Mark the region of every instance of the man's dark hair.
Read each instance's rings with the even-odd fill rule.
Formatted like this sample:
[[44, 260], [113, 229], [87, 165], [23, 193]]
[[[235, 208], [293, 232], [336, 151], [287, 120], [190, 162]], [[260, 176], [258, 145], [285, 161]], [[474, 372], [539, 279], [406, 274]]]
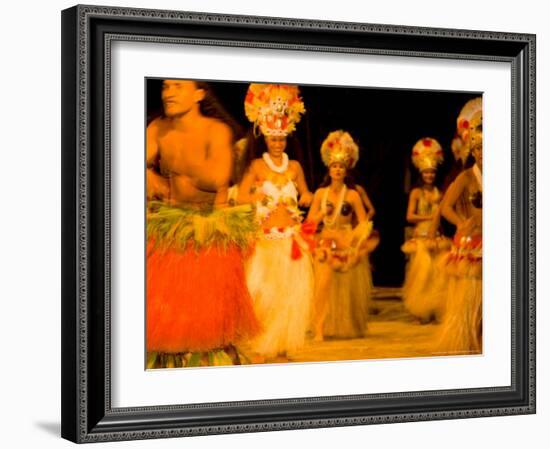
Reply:
[[196, 81], [195, 83], [198, 89], [201, 89], [205, 91], [205, 97], [200, 103], [200, 110], [201, 114], [207, 117], [218, 119], [230, 127], [233, 133], [234, 142], [241, 138], [244, 134], [243, 130], [239, 123], [227, 112], [216, 96], [210, 84], [202, 81]]

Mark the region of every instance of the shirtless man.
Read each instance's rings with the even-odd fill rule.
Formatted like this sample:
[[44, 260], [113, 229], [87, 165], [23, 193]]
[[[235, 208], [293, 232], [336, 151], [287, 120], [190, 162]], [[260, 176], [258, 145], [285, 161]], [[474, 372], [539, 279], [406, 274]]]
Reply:
[[258, 327], [245, 281], [241, 252], [247, 244], [248, 232], [252, 239], [254, 229], [252, 209], [223, 207], [227, 201], [227, 192], [233, 167], [233, 134], [230, 126], [218, 119], [204, 115], [201, 111], [201, 101], [210, 101], [207, 84], [184, 80], [164, 80], [162, 91], [164, 115], [150, 123], [147, 129], [147, 195], [149, 202], [147, 220], [148, 240], [147, 263], [147, 334], [148, 368], [175, 367], [240, 363], [235, 344], [257, 333]]
[[[182, 80], [164, 80], [162, 90], [162, 98], [165, 115], [154, 120], [147, 128], [147, 157], [148, 179], [155, 180], [148, 183], [148, 197], [168, 197], [171, 203], [221, 204], [225, 202], [232, 168], [232, 151], [233, 135], [230, 127], [219, 120], [204, 116], [200, 111], [200, 103], [205, 97], [205, 89], [199, 88], [194, 81]], [[158, 166], [160, 173], [168, 173], [168, 178], [164, 179], [153, 170]]]

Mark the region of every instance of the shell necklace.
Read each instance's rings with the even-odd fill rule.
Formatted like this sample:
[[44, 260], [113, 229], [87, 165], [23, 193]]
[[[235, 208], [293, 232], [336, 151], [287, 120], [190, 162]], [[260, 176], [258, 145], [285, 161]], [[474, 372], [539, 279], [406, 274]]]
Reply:
[[269, 154], [270, 153], [264, 152], [262, 156], [263, 159], [267, 166], [273, 171], [281, 174], [287, 171], [288, 167], [289, 161], [288, 155], [285, 153], [282, 154], [282, 158], [283, 160], [281, 165], [279, 166], [275, 165]]
[[340, 215], [341, 209], [343, 205], [347, 191], [346, 185], [344, 185], [341, 190], [337, 205], [336, 206], [333, 211], [333, 215], [330, 219], [326, 216], [327, 210], [327, 204], [330, 186], [326, 188], [322, 201], [322, 210], [324, 214], [323, 223], [328, 227], [332, 227]]

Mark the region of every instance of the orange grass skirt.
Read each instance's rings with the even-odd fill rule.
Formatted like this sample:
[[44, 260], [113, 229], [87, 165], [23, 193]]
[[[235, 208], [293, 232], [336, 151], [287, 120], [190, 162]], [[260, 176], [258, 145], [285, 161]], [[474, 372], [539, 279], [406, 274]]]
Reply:
[[215, 246], [198, 250], [190, 246], [186, 250], [164, 249], [156, 249], [149, 243], [147, 257], [146, 338], [147, 351], [168, 352], [205, 351], [225, 347], [255, 336], [259, 331], [259, 325], [254, 312], [244, 273], [242, 252], [235, 244], [225, 249]]

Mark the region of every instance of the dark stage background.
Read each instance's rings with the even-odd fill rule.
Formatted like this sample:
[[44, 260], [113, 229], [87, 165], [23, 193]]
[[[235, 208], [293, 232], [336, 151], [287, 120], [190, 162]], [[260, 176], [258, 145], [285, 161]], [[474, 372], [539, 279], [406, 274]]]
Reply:
[[[404, 278], [405, 259], [400, 247], [404, 240], [405, 218], [409, 192], [418, 180], [418, 174], [410, 159], [412, 147], [422, 137], [432, 137], [439, 141], [445, 151], [445, 160], [438, 172], [437, 183], [439, 187], [453, 168], [454, 160], [450, 147], [456, 128], [456, 119], [463, 105], [481, 93], [406, 90], [400, 89], [334, 87], [299, 85], [306, 110], [294, 134], [301, 146], [297, 151], [289, 152], [289, 157], [300, 162], [304, 170], [309, 188], [313, 193], [326, 174], [326, 169], [321, 160], [320, 145], [329, 132], [340, 129], [348, 130], [360, 148], [360, 158], [355, 168], [354, 177], [356, 182], [365, 188], [376, 210], [374, 226], [380, 233], [380, 244], [371, 257], [374, 284], [378, 286], [400, 286]], [[251, 126], [244, 113], [244, 100], [249, 83], [211, 82], [212, 91], [226, 110], [242, 127], [244, 132], [250, 130]], [[148, 79], [146, 84], [147, 92], [147, 122], [162, 114], [162, 105], [160, 95], [162, 80]]]

